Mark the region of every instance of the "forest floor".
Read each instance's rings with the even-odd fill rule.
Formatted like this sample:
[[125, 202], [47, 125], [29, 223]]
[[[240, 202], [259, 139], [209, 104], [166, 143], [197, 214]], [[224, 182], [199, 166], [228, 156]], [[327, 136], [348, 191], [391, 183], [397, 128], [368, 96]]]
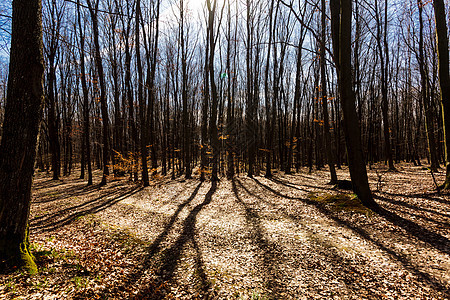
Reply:
[[[275, 173], [274, 178], [236, 176], [232, 181], [224, 179], [217, 183], [160, 178], [146, 188], [125, 179], [112, 181], [105, 187], [94, 186], [86, 187], [85, 182], [73, 176], [53, 182], [47, 174], [37, 173], [34, 183], [31, 213], [31, 244], [39, 269], [35, 276], [16, 272], [0, 276], [0, 298], [55, 299], [450, 299], [450, 194], [436, 194], [430, 171], [425, 168], [404, 164], [398, 166], [398, 172], [384, 172], [384, 164], [368, 171], [376, 202], [382, 207], [379, 211], [373, 212], [361, 207], [348, 191], [336, 189], [327, 184], [329, 176], [326, 169], [307, 174], [306, 170], [290, 175]], [[348, 170], [338, 170], [339, 179], [348, 179]], [[444, 175], [442, 171], [435, 176], [440, 183]]]

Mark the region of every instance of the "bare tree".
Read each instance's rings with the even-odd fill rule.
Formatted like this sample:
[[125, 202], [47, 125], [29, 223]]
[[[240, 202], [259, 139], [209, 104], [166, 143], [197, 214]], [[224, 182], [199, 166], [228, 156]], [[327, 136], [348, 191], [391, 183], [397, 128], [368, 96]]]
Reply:
[[29, 231], [28, 222], [31, 200], [31, 189], [39, 127], [42, 114], [43, 92], [43, 75], [44, 69], [43, 56], [41, 0], [14, 0], [13, 4], [11, 48], [7, 98], [2, 138], [0, 146], [0, 206], [0, 263], [10, 266], [20, 266], [32, 273], [37, 272], [37, 268], [30, 253], [29, 246]]
[[449, 62], [448, 40], [444, 1], [442, 0], [434, 0], [434, 6], [436, 29], [437, 48], [439, 63], [439, 75], [441, 98], [441, 104], [444, 135], [445, 162], [446, 172], [446, 179], [442, 187], [445, 189], [450, 189], [450, 153], [449, 155], [450, 147], [450, 85]]
[[[371, 207], [376, 206], [369, 187], [367, 173], [363, 155], [360, 129], [358, 125], [355, 104], [355, 96], [352, 87], [351, 50], [352, 0], [331, 0], [330, 5], [332, 20], [332, 25], [337, 23], [341, 25], [339, 27], [339, 32], [333, 31], [333, 46], [338, 45], [338, 49], [334, 48], [334, 53], [335, 57], [339, 57], [338, 64], [339, 82], [338, 80], [340, 97], [343, 115], [344, 134], [347, 148], [348, 161], [350, 174], [354, 191], [364, 205]], [[340, 13], [336, 11], [340, 5]]]

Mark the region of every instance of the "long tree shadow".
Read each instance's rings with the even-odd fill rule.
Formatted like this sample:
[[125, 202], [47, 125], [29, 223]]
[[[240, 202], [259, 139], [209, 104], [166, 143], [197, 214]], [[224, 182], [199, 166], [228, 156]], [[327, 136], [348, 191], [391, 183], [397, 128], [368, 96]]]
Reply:
[[54, 192], [50, 192], [43, 196], [39, 196], [33, 200], [33, 203], [46, 203], [53, 202], [65, 199], [71, 197], [78, 197], [83, 196], [95, 191], [99, 191], [101, 189], [97, 186], [93, 185], [87, 186], [83, 183], [79, 183], [77, 184], [73, 184], [68, 187], [65, 187], [62, 191]]
[[[184, 221], [182, 226], [183, 230], [177, 239], [172, 246], [166, 249], [162, 252], [161, 267], [158, 269], [157, 274], [166, 281], [170, 281], [174, 277], [174, 272], [178, 264], [185, 246], [188, 241], [193, 241], [195, 234], [196, 221], [198, 213], [207, 205], [211, 203], [212, 196], [217, 189], [217, 182], [213, 180], [211, 187], [207, 193], [203, 202], [194, 207]], [[209, 283], [208, 286], [201, 287], [206, 291], [209, 287]], [[202, 269], [203, 270], [203, 266], [200, 266]]]
[[[264, 230], [259, 216], [256, 211], [243, 201], [238, 192], [235, 177], [232, 180], [232, 190], [238, 204], [242, 206], [245, 212], [245, 216], [251, 235], [253, 238], [253, 243], [258, 247], [259, 251], [258, 255], [262, 255], [262, 263], [265, 288], [276, 296], [280, 296], [286, 292], [286, 287], [282, 284], [280, 284], [283, 275], [279, 273], [279, 260], [283, 260], [283, 252], [278, 248], [276, 244], [272, 243], [266, 239], [263, 232]], [[251, 194], [247, 190], [247, 193]]]
[[265, 204], [269, 205], [275, 208], [280, 212], [281, 212], [284, 217], [290, 220], [295, 221], [301, 221], [302, 217], [298, 215], [295, 215], [291, 213], [287, 212], [285, 208], [278, 205], [264, 198], [259, 196], [256, 194], [251, 192], [239, 179], [235, 178], [236, 179], [232, 179], [239, 185], [239, 187], [243, 190], [248, 194], [256, 198], [261, 202]]
[[[168, 248], [161, 252], [161, 244], [166, 240], [178, 217], [182, 210], [194, 200], [198, 193], [202, 183], [198, 184], [191, 194], [185, 201], [178, 205], [177, 209], [164, 227], [163, 231], [160, 233], [148, 248], [142, 261], [135, 269], [132, 273], [128, 274], [123, 282], [123, 287], [131, 285], [139, 280], [150, 267], [158, 278], [148, 282], [146, 286], [140, 288], [141, 292], [137, 296], [138, 299], [161, 299], [167, 296], [168, 291], [161, 287], [166, 286], [166, 283], [172, 280], [174, 275], [175, 270], [181, 258], [182, 253], [187, 243], [190, 241], [196, 253], [194, 258], [196, 274], [200, 280], [200, 287], [203, 297], [208, 298], [208, 290], [210, 290], [210, 283], [204, 269], [204, 264], [199, 245], [195, 238], [196, 222], [198, 213], [207, 205], [211, 202], [213, 195], [217, 189], [217, 183], [213, 181], [211, 187], [207, 193], [203, 202], [195, 206], [184, 220], [182, 224], [182, 231], [174, 243]], [[158, 253], [162, 254], [157, 258]], [[158, 266], [155, 267], [155, 261]]]
[[[429, 230], [421, 226], [416, 223], [402, 217], [380, 206], [375, 210], [378, 214], [395, 225], [404, 229], [413, 236], [422, 241], [432, 246], [436, 249], [450, 256], [450, 241], [445, 237]], [[374, 198], [377, 199], [389, 202], [390, 200], [375, 194]]]
[[180, 213], [197, 195], [202, 183], [200, 182], [196, 187], [192, 193], [185, 201], [178, 205], [177, 209], [172, 215], [162, 231], [147, 249], [147, 261], [143, 265], [147, 265], [150, 259], [160, 250], [160, 246], [169, 233], [173, 226]]
[[[363, 290], [373, 298], [377, 298], [373, 291], [367, 287], [358, 285], [362, 272], [354, 268], [352, 261], [342, 256], [334, 246], [322, 239], [314, 238], [314, 242], [318, 245], [316, 246], [309, 245], [313, 247], [312, 251], [317, 254], [322, 256], [322, 260], [329, 261], [329, 266], [334, 270], [339, 273], [344, 283], [355, 291], [359, 291]], [[257, 194], [250, 191], [240, 180], [236, 179], [236, 181], [240, 187], [251, 196], [256, 198], [262, 202], [273, 206], [277, 206], [276, 204], [264, 199]], [[287, 212], [283, 210], [282, 215], [298, 225], [303, 223], [302, 219], [300, 216]], [[315, 255], [312, 261], [307, 261], [310, 259], [305, 258], [309, 267], [313, 267], [315, 269], [320, 268], [320, 264], [316, 261], [314, 261]], [[302, 231], [307, 232], [310, 236], [314, 236], [315, 232], [313, 230], [309, 229], [302, 225]], [[324, 251], [324, 249], [331, 249], [328, 251]]]
[[[450, 289], [443, 284], [432, 275], [421, 270], [412, 263], [407, 257], [400, 253], [398, 253], [394, 250], [390, 248], [381, 241], [376, 239], [369, 234], [369, 232], [352, 224], [349, 222], [340, 218], [332, 212], [328, 210], [317, 202], [307, 199], [285, 195], [275, 190], [269, 186], [261, 182], [257, 178], [252, 178], [256, 183], [265, 189], [281, 197], [294, 200], [302, 201], [303, 203], [315, 206], [320, 212], [336, 222], [340, 226], [350, 229], [362, 238], [374, 244], [380, 249], [402, 264], [403, 267], [419, 278], [424, 282], [437, 291], [446, 294], [450, 294]], [[437, 245], [436, 241], [431, 241], [436, 248], [445, 250], [444, 253], [448, 253], [448, 240], [440, 235], [437, 235], [440, 240], [443, 239], [447, 240], [447, 246]], [[380, 214], [384, 214], [395, 221], [398, 220], [391, 215], [396, 215], [392, 213], [385, 213], [386, 210], [382, 210]], [[420, 240], [429, 240], [429, 238], [419, 237]], [[412, 230], [416, 235], [420, 232], [416, 230]], [[424, 229], [416, 224], [419, 228], [416, 227], [416, 229]]]
[[[50, 220], [57, 218], [63, 215], [79, 209], [84, 209], [84, 207], [89, 206], [96, 203], [106, 197], [112, 196], [118, 194], [122, 191], [127, 191], [129, 188], [123, 188], [110, 190], [104, 193], [99, 196], [87, 201], [81, 203], [76, 205], [61, 209], [57, 211], [39, 216], [34, 217], [31, 221], [32, 224], [38, 226], [42, 223], [46, 223]], [[71, 198], [72, 197], [67, 197], [63, 199]]]
[[450, 214], [447, 214], [433, 210], [417, 206], [410, 203], [406, 203], [406, 202], [393, 199], [391, 199], [378, 195], [374, 195], [375, 198], [382, 201], [396, 205], [404, 207], [411, 209], [425, 212], [444, 217], [450, 218]]
[[48, 179], [42, 180], [44, 179], [38, 180], [34, 179], [33, 182], [32, 189], [34, 190], [38, 190], [44, 188], [50, 188], [66, 184], [68, 184], [62, 180], [58, 180]]
[[101, 196], [78, 205], [63, 209], [54, 213], [35, 218], [30, 221], [32, 231], [51, 231], [69, 224], [81, 217], [89, 214], [93, 214], [101, 211], [143, 190], [143, 187], [134, 187], [130, 189], [126, 188], [110, 192]]
[[301, 188], [297, 185], [291, 183], [285, 180], [283, 180], [279, 178], [275, 177], [270, 177], [272, 178], [266, 178], [273, 182], [277, 184], [279, 184], [289, 188], [291, 188], [302, 191], [306, 192], [310, 192], [308, 190]]
[[[401, 227], [413, 236], [422, 241], [430, 245], [436, 249], [450, 256], [450, 241], [445, 237], [429, 230], [417, 224], [381, 207], [375, 210], [378, 214], [395, 225]], [[291, 197], [282, 194], [276, 191], [270, 187], [260, 182], [258, 179], [254, 178], [254, 181], [261, 186], [274, 193], [282, 197], [293, 199], [296, 197]], [[374, 198], [377, 199], [390, 202], [391, 200], [383, 197], [374, 195]], [[306, 202], [306, 203], [318, 206], [316, 202], [310, 200]], [[302, 199], [304, 201], [306, 200]]]
[[401, 212], [402, 214], [406, 214], [412, 217], [413, 218], [421, 219], [427, 222], [433, 223], [439, 226], [450, 229], [450, 222], [436, 220], [436, 218], [431, 218], [426, 216], [422, 214], [413, 213], [409, 210], [399, 207], [395, 208], [396, 212]]
[[421, 193], [405, 194], [386, 192], [381, 192], [384, 194], [391, 196], [397, 197], [397, 196], [401, 197], [412, 198], [412, 199], [416, 198], [420, 198], [424, 199], [438, 202], [444, 204], [450, 205], [450, 201], [448, 200], [435, 197], [432, 196], [435, 195], [440, 195], [436, 193], [438, 192], [426, 193]]
[[157, 269], [156, 273], [163, 282], [168, 282], [173, 279], [175, 270], [181, 258], [182, 253], [188, 241], [190, 240], [196, 252], [194, 259], [195, 263], [196, 273], [200, 279], [200, 288], [203, 298], [209, 298], [210, 283], [206, 275], [202, 257], [196, 239], [195, 240], [196, 221], [198, 213], [207, 205], [211, 202], [212, 196], [217, 189], [217, 182], [213, 181], [210, 189], [207, 193], [203, 202], [194, 207], [184, 221], [182, 226], [183, 230], [175, 242], [161, 253], [161, 266]]
[[[161, 249], [161, 245], [166, 239], [176, 222], [181, 211], [193, 201], [197, 195], [202, 184], [200, 182], [194, 189], [188, 198], [179, 205], [168, 221], [164, 226], [163, 230], [149, 246], [145, 248], [145, 253], [140, 262], [136, 266], [131, 273], [126, 275], [120, 286], [115, 285], [100, 292], [99, 294], [107, 297], [109, 289], [116, 291], [125, 289], [140, 281], [141, 277], [150, 270], [153, 270], [150, 272], [156, 272], [153, 264], [155, 257]], [[159, 299], [164, 298], [167, 292], [164, 288], [165, 284], [160, 276], [158, 279], [153, 279], [144, 286], [139, 287], [139, 292], [135, 297], [135, 299]], [[185, 190], [183, 190], [176, 193], [168, 202], [176, 201]], [[194, 259], [199, 262], [197, 267], [201, 269], [202, 260], [199, 258]], [[195, 243], [197, 253], [199, 253], [197, 242]], [[201, 271], [197, 273], [201, 274]]]

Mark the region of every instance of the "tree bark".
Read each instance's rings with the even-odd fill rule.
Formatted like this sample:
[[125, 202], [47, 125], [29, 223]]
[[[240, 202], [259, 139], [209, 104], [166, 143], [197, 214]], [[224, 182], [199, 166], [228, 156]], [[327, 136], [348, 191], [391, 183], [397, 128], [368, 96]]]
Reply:
[[41, 0], [14, 0], [12, 4], [13, 8], [12, 19], [12, 33], [7, 98], [0, 151], [0, 263], [9, 266], [20, 266], [31, 273], [36, 273], [37, 269], [29, 249], [28, 231], [28, 222], [31, 199], [31, 189], [39, 126], [42, 114], [43, 92], [43, 74], [44, 70], [43, 57]]
[[450, 85], [449, 62], [449, 56], [448, 43], [447, 28], [444, 1], [442, 0], [434, 0], [434, 6], [436, 29], [437, 48], [439, 64], [438, 69], [440, 85], [442, 117], [443, 124], [445, 160], [444, 162], [446, 169], [446, 179], [442, 187], [445, 189], [450, 189], [450, 153], [449, 155], [450, 147]]
[[[338, 66], [339, 80], [338, 82], [343, 115], [344, 134], [347, 148], [348, 159], [350, 175], [354, 191], [364, 205], [370, 207], [375, 207], [376, 203], [374, 201], [369, 187], [367, 173], [363, 155], [360, 130], [358, 124], [355, 103], [355, 96], [353, 92], [352, 85], [351, 50], [352, 0], [340, 0], [340, 12], [339, 21], [340, 26], [339, 37], [339, 62]], [[332, 11], [336, 10], [334, 6], [339, 0], [331, 0]], [[336, 33], [333, 33], [333, 39], [337, 38]]]
[[92, 22], [93, 36], [95, 52], [95, 63], [97, 68], [97, 72], [100, 85], [100, 103], [101, 107], [102, 129], [103, 153], [103, 174], [102, 179], [100, 185], [106, 185], [107, 181], [107, 176], [109, 176], [109, 168], [108, 164], [109, 160], [109, 121], [107, 103], [105, 82], [101, 55], [100, 51], [98, 21], [98, 12], [99, 0], [95, 0], [95, 6], [92, 6], [91, 0], [88, 0], [87, 2], [91, 16]]
[[434, 129], [432, 109], [431, 109], [429, 92], [428, 79], [426, 68], [424, 51], [423, 30], [423, 4], [422, 0], [417, 1], [419, 13], [419, 59], [418, 57], [421, 80], [421, 95], [423, 106], [425, 113], [425, 125], [427, 137], [428, 145], [428, 150], [430, 157], [431, 167], [430, 165], [432, 171], [436, 172], [439, 166], [436, 155], [436, 145], [434, 133]]
[[87, 166], [88, 174], [88, 181], [87, 186], [92, 185], [92, 173], [91, 156], [90, 133], [89, 110], [89, 100], [88, 89], [86, 79], [86, 75], [84, 55], [84, 35], [82, 30], [81, 21], [81, 16], [80, 9], [79, 0], [77, 0], [77, 13], [79, 29], [80, 39], [80, 58], [81, 78], [83, 97], [83, 129], [84, 149], [83, 153], [85, 153], [85, 165]]
[[330, 179], [330, 184], [334, 184], [337, 183], [337, 177], [335, 168], [333, 155], [331, 147], [331, 141], [329, 120], [328, 107], [327, 83], [326, 80], [326, 52], [325, 54], [326, 46], [326, 31], [325, 0], [321, 0], [321, 6], [322, 10], [321, 19], [321, 31], [320, 52], [321, 92], [321, 97], [324, 122], [323, 130], [325, 147], [327, 159], [327, 162], [329, 167], [331, 180]]
[[142, 170], [142, 179], [144, 187], [149, 186], [149, 181], [147, 160], [148, 156], [147, 143], [147, 133], [145, 111], [146, 113], [146, 107], [145, 102], [143, 96], [143, 88], [144, 82], [142, 66], [141, 62], [140, 49], [140, 19], [141, 15], [140, 0], [136, 0], [136, 16], [135, 33], [136, 55], [136, 61], [138, 76], [138, 95], [139, 111], [140, 131], [141, 135], [140, 140], [140, 150]]
[[212, 7], [210, 0], [207, 0], [207, 5], [209, 13], [208, 20], [209, 42], [209, 76], [211, 91], [211, 97], [212, 103], [211, 107], [210, 128], [210, 134], [212, 153], [212, 164], [211, 181], [218, 181], [218, 163], [220, 150], [219, 147], [220, 147], [218, 137], [217, 119], [218, 103], [218, 94], [215, 81], [214, 66], [215, 37], [214, 30], [214, 20], [216, 8], [217, 1], [214, 0]]

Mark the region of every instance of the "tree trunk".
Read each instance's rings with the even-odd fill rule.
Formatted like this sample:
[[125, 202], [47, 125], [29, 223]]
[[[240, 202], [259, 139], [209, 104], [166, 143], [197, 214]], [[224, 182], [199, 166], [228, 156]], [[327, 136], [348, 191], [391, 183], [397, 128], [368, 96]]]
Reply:
[[421, 80], [421, 95], [423, 106], [425, 113], [425, 125], [428, 143], [428, 151], [430, 156], [431, 166], [430, 166], [432, 171], [436, 172], [438, 168], [438, 163], [436, 155], [436, 145], [434, 133], [434, 129], [432, 109], [430, 103], [429, 89], [428, 82], [428, 78], [426, 68], [424, 52], [423, 31], [423, 18], [422, 14], [423, 10], [423, 4], [422, 0], [417, 1], [419, 13], [419, 59], [418, 57]]
[[88, 181], [87, 186], [92, 185], [92, 175], [91, 154], [90, 135], [89, 112], [89, 100], [88, 89], [86, 79], [86, 75], [84, 55], [84, 35], [82, 30], [80, 9], [79, 0], [77, 0], [77, 13], [79, 30], [80, 38], [80, 66], [81, 78], [83, 97], [83, 129], [84, 149], [83, 153], [85, 153], [85, 165], [87, 166], [88, 174]]
[[218, 101], [218, 95], [215, 81], [214, 66], [215, 37], [214, 30], [214, 20], [216, 8], [217, 1], [214, 0], [212, 7], [210, 1], [211, 0], [207, 0], [207, 5], [209, 13], [208, 23], [209, 37], [209, 48], [210, 52], [209, 57], [209, 76], [211, 91], [211, 96], [212, 104], [211, 108], [210, 127], [210, 134], [212, 153], [212, 166], [211, 181], [218, 181], [218, 163], [220, 150], [219, 147], [220, 147], [218, 137], [217, 119]]
[[0, 151], [0, 264], [10, 266], [20, 266], [31, 273], [37, 272], [37, 268], [30, 253], [28, 234], [28, 222], [31, 199], [31, 189], [39, 126], [42, 114], [43, 86], [43, 77], [44, 67], [43, 58], [41, 0], [14, 0], [12, 4], [13, 8], [12, 19], [12, 33], [9, 72], [7, 98]]
[[439, 64], [438, 67], [440, 86], [442, 115], [444, 140], [444, 149], [445, 155], [444, 162], [446, 169], [446, 179], [442, 187], [445, 189], [450, 189], [450, 153], [449, 155], [450, 147], [450, 85], [449, 62], [448, 40], [444, 1], [442, 0], [434, 0], [434, 6], [436, 29], [437, 48]]
[[92, 6], [91, 1], [93, 0], [88, 0], [87, 2], [91, 16], [92, 22], [93, 36], [95, 52], [95, 63], [97, 68], [97, 72], [100, 85], [100, 103], [101, 107], [102, 129], [103, 153], [103, 174], [102, 179], [100, 185], [106, 185], [107, 181], [107, 176], [109, 176], [109, 168], [108, 164], [109, 160], [109, 121], [107, 103], [105, 82], [102, 61], [99, 40], [98, 13], [99, 0], [96, 0], [95, 7]]
[[[339, 70], [339, 78], [338, 82], [343, 115], [344, 134], [347, 147], [347, 151], [350, 174], [354, 191], [364, 205], [370, 207], [375, 207], [376, 203], [374, 201], [369, 187], [367, 173], [363, 155], [360, 130], [357, 120], [357, 116], [355, 104], [355, 96], [353, 92], [352, 85], [351, 51], [352, 0], [340, 0], [340, 14], [339, 19], [340, 26], [339, 37], [333, 34], [333, 39], [339, 38]], [[332, 13], [335, 9], [335, 5], [339, 0], [332, 0], [330, 2]]]
[[183, 137], [185, 177], [187, 179], [192, 178], [191, 161], [191, 136], [190, 138], [191, 131], [189, 127], [188, 100], [188, 90], [187, 83], [188, 85], [187, 62], [187, 52], [185, 40], [185, 32], [184, 28], [185, 18], [184, 20], [185, 7], [182, 0], [180, 6], [180, 40], [181, 56], [182, 78], [182, 94], [183, 114], [182, 118], [183, 126]]
[[143, 89], [144, 81], [141, 61], [140, 50], [140, 17], [141, 15], [140, 0], [136, 0], [136, 22], [135, 33], [136, 55], [136, 61], [138, 76], [138, 93], [139, 113], [140, 131], [141, 135], [140, 140], [140, 150], [142, 170], [142, 179], [144, 187], [149, 186], [149, 181], [147, 159], [148, 155], [147, 144], [147, 133], [145, 113], [146, 111], [146, 107], [143, 96]]
[[328, 107], [327, 85], [326, 78], [326, 55], [325, 51], [326, 47], [326, 35], [325, 4], [325, 0], [321, 0], [322, 13], [321, 16], [321, 32], [320, 55], [321, 89], [321, 97], [324, 122], [323, 130], [325, 147], [327, 159], [327, 162], [329, 167], [331, 180], [330, 179], [330, 184], [334, 184], [337, 183], [337, 178], [331, 146], [331, 141], [329, 120]]

